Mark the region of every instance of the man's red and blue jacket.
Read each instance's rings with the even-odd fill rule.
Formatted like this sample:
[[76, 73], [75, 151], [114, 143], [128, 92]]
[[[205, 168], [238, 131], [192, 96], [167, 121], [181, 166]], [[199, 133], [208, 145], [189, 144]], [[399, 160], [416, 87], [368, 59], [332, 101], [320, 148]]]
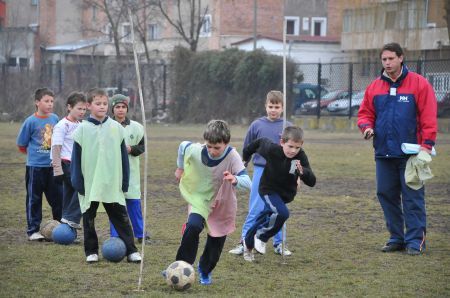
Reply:
[[358, 114], [358, 126], [363, 133], [368, 128], [374, 129], [374, 138], [373, 142], [375, 151], [375, 158], [406, 157], [401, 148], [401, 143], [412, 143], [419, 144], [424, 147], [430, 149], [434, 146], [437, 132], [437, 103], [433, 88], [425, 78], [416, 73], [408, 71], [406, 66], [402, 64], [402, 75], [394, 82], [388, 77], [383, 74], [369, 85], [365, 91], [365, 95]]

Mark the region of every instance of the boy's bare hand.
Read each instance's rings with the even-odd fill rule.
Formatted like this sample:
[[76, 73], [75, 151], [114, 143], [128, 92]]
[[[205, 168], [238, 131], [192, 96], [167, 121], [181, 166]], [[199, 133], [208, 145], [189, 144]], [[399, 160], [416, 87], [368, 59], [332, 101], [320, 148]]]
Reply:
[[299, 160], [297, 160], [296, 163], [297, 168], [301, 176], [302, 174], [303, 176], [303, 169], [301, 164]]
[[301, 180], [299, 177], [297, 180], [297, 191], [300, 191], [301, 187]]
[[223, 179], [224, 181], [228, 181], [232, 183], [234, 186], [237, 182], [237, 181], [236, 177], [229, 172], [230, 171], [226, 171], [222, 174], [224, 174], [224, 178]]
[[126, 144], [127, 153], [129, 154], [131, 151], [131, 146], [127, 145]]
[[179, 183], [184, 172], [184, 169], [178, 168], [175, 171], [175, 177], [178, 183]]

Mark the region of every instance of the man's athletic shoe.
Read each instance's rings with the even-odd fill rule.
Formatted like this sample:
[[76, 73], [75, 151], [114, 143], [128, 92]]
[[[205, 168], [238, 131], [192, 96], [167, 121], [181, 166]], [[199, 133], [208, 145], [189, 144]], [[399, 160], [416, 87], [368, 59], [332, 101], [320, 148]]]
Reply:
[[239, 243], [236, 247], [230, 250], [229, 253], [236, 255], [242, 255], [244, 251], [244, 248], [242, 243]]
[[245, 261], [252, 262], [255, 260], [254, 256], [253, 249], [248, 249], [245, 243], [245, 240], [243, 240], [243, 257]]
[[387, 243], [381, 248], [382, 252], [388, 252], [403, 251], [405, 248], [404, 244], [396, 243]]
[[139, 252], [135, 252], [127, 256], [127, 261], [130, 262], [137, 263], [141, 262], [142, 259], [140, 254]]
[[406, 251], [408, 255], [412, 256], [416, 256], [421, 254], [422, 252], [413, 248], [408, 247]]
[[262, 241], [255, 235], [254, 238], [254, 247], [257, 252], [261, 254], [265, 254], [266, 252], [266, 243]]
[[205, 274], [201, 269], [199, 264], [197, 268], [198, 269], [199, 277], [199, 283], [203, 285], [211, 285], [212, 283], [211, 271], [209, 274]]
[[[275, 254], [282, 255], [282, 243], [278, 244], [275, 248], [274, 246], [274, 250]], [[287, 249], [286, 244], [284, 247], [283, 253], [284, 251], [283, 255], [285, 256], [289, 256], [293, 254], [292, 253], [291, 251]]]
[[98, 254], [92, 254], [88, 256], [87, 255], [86, 262], [89, 263], [93, 263], [98, 262]]
[[30, 240], [28, 241], [42, 241], [46, 238], [39, 232], [36, 232], [31, 235], [30, 235], [28, 239]]

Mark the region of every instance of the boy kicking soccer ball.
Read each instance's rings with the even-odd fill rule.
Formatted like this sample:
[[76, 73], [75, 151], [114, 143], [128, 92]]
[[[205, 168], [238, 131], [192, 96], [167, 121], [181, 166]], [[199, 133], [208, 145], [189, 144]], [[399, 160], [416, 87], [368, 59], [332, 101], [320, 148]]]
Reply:
[[185, 141], [180, 144], [175, 175], [179, 183], [180, 191], [183, 197], [189, 204], [189, 215], [175, 260], [181, 260], [193, 265], [196, 258], [199, 242], [199, 235], [206, 225], [208, 233], [204, 250], [198, 264], [199, 280], [202, 285], [208, 285], [212, 283], [211, 274], [219, 260], [227, 235], [232, 233], [235, 229], [235, 222], [237, 206], [236, 193], [236, 188], [250, 189], [251, 182], [240, 156], [236, 150], [228, 145], [230, 141], [230, 131], [226, 122], [221, 120], [212, 120], [208, 124], [203, 136], [206, 144], [193, 143]]

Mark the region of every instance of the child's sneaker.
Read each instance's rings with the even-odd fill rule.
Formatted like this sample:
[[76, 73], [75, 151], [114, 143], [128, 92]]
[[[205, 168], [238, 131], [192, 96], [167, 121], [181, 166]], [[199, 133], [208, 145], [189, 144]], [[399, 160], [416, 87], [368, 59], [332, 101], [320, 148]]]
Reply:
[[39, 232], [34, 232], [33, 234], [28, 237], [29, 241], [42, 241], [46, 238]]
[[236, 255], [242, 255], [244, 251], [244, 248], [242, 243], [239, 243], [236, 247], [230, 250], [229, 253]]
[[252, 262], [254, 261], [254, 256], [253, 249], [248, 249], [245, 243], [245, 240], [243, 240], [243, 256], [245, 261]]
[[135, 252], [127, 256], [127, 260], [128, 262], [137, 263], [141, 262], [142, 259], [140, 254], [139, 252]]
[[86, 262], [89, 263], [93, 263], [98, 262], [98, 254], [92, 254], [88, 256], [87, 255]]
[[255, 235], [254, 238], [254, 246], [255, 250], [261, 254], [265, 254], [266, 252], [266, 243], [262, 241]]
[[207, 274], [203, 273], [200, 267], [200, 265], [198, 265], [197, 270], [198, 268], [199, 278], [199, 283], [203, 285], [211, 285], [212, 283], [211, 271], [209, 274]]
[[[282, 255], [282, 243], [278, 244], [275, 248], [274, 246], [274, 250], [275, 254]], [[287, 249], [286, 244], [283, 251], [284, 252], [283, 254], [284, 256], [288, 256], [292, 255], [292, 252], [291, 251]]]
[[66, 218], [61, 218], [61, 223], [63, 223], [67, 224], [71, 227], [78, 230], [82, 229], [81, 225], [69, 220], [65, 219]]

